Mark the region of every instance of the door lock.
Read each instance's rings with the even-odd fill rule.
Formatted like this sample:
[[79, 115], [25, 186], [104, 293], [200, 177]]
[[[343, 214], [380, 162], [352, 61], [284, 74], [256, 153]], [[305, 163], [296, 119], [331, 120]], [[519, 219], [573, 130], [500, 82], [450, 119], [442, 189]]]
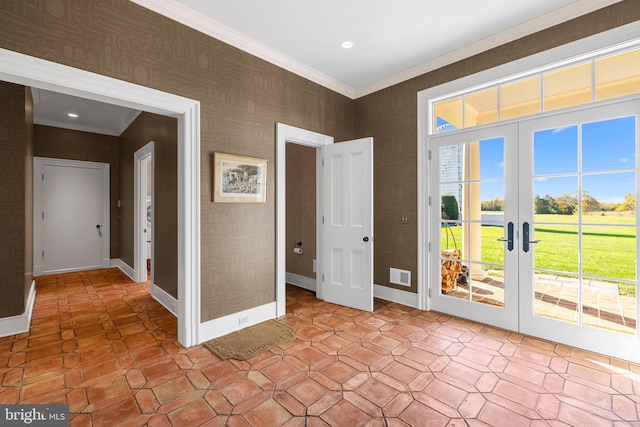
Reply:
[[366, 235], [363, 239], [364, 242], [368, 242], [369, 241], [369, 237], [366, 237]]

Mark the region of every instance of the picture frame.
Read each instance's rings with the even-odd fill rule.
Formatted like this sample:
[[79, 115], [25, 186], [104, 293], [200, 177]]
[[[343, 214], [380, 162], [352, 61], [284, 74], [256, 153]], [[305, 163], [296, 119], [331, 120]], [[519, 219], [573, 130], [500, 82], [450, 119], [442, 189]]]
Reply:
[[217, 203], [266, 203], [267, 197], [267, 176], [268, 160], [264, 159], [230, 154], [217, 152], [213, 152], [213, 159], [214, 169], [213, 184], [214, 190], [213, 201]]

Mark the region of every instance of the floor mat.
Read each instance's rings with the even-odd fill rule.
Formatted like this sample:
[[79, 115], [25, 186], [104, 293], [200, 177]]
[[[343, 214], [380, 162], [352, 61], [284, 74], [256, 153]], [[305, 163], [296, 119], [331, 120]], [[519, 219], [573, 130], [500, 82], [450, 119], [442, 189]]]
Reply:
[[276, 320], [269, 320], [203, 343], [203, 346], [207, 348], [222, 360], [229, 359], [246, 360], [287, 342], [291, 341], [295, 336], [295, 329], [281, 323]]

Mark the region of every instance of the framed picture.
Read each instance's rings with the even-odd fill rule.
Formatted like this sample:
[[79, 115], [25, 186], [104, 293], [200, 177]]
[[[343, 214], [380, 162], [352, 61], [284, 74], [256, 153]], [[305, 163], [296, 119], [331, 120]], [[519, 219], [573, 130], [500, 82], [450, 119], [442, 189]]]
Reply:
[[234, 155], [216, 152], [214, 154], [214, 194], [213, 201], [227, 203], [266, 203], [267, 171], [268, 161], [264, 159]]

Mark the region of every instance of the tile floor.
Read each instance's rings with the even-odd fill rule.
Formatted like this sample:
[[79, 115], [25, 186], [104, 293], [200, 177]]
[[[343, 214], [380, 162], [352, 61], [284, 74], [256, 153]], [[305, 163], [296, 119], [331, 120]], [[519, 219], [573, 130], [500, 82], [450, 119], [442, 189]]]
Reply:
[[0, 339], [0, 403], [69, 403], [72, 415], [71, 426], [199, 426], [470, 426], [640, 426], [640, 366], [432, 312], [422, 312], [398, 304], [378, 301], [372, 314], [317, 301], [311, 292], [291, 287], [287, 288], [287, 314], [281, 321], [297, 328], [296, 340], [244, 362], [221, 361], [201, 346], [185, 349], [176, 340], [176, 319], [150, 297], [148, 284], [132, 284], [119, 270], [109, 269], [39, 278], [31, 332]]

